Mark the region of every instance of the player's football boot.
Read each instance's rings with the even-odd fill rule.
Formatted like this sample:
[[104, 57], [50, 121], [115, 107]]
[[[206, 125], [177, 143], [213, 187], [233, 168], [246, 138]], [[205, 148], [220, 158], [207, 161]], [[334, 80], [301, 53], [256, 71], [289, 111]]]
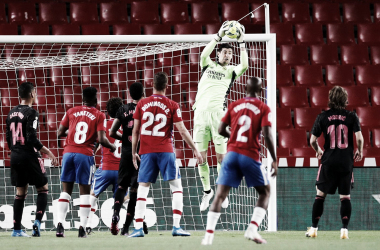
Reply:
[[86, 231], [87, 235], [90, 235], [95, 234], [91, 227], [86, 227]]
[[127, 237], [144, 237], [144, 233], [142, 228], [138, 229], [136, 229]]
[[212, 245], [214, 237], [214, 234], [208, 233], [206, 232], [205, 236], [202, 240], [201, 245]]
[[180, 227], [174, 227], [173, 225], [172, 234], [174, 236], [188, 236], [192, 235], [190, 233], [185, 231]]
[[121, 228], [121, 230], [120, 235], [123, 236], [128, 236], [129, 234], [129, 228], [126, 227], [124, 223], [122, 230]]
[[223, 208], [227, 208], [229, 204], [229, 200], [227, 196], [223, 202], [222, 201], [221, 207]]
[[13, 237], [31, 237], [27, 234], [26, 233], [26, 232], [21, 230], [13, 230], [12, 234], [10, 235]]
[[149, 232], [148, 233], [148, 228], [146, 223], [147, 222], [143, 221], [143, 228], [144, 234], [148, 234]]
[[32, 235], [34, 237], [40, 237], [40, 228], [41, 222], [39, 220], [35, 220], [35, 221], [32, 227], [33, 228]]
[[307, 231], [305, 234], [306, 237], [310, 237], [315, 238], [317, 237], [317, 232], [318, 228], [310, 227], [309, 228], [308, 226]]
[[205, 193], [204, 194], [202, 198], [201, 204], [200, 207], [200, 211], [204, 211], [209, 207], [211, 198], [214, 196], [214, 192], [211, 188], [211, 192], [209, 194]]
[[340, 239], [349, 239], [348, 234], [348, 229], [346, 229], [342, 228], [341, 230]]
[[64, 237], [64, 229], [62, 223], [58, 223], [56, 233], [56, 237]]
[[119, 220], [119, 216], [117, 215], [113, 215], [111, 224], [111, 228], [110, 228], [112, 236], [113, 235], [117, 235], [119, 232], [118, 224]]
[[265, 244], [268, 242], [264, 239], [263, 239], [256, 229], [255, 230], [252, 226], [248, 226], [248, 227], [244, 235], [244, 237], [257, 243], [258, 244]]
[[85, 230], [82, 226], [80, 226], [78, 232], [78, 238], [87, 238], [87, 234]]

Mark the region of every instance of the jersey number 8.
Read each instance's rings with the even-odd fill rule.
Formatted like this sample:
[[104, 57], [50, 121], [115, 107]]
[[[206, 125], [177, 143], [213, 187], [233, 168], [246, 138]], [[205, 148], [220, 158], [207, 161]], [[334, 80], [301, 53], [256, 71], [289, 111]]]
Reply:
[[76, 131], [74, 137], [74, 142], [77, 144], [83, 144], [86, 140], [86, 134], [88, 130], [88, 124], [85, 122], [78, 122], [76, 126]]

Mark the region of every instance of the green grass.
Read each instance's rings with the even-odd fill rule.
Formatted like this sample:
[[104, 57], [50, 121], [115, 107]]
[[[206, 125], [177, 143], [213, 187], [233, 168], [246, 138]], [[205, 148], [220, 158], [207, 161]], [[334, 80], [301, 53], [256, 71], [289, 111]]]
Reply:
[[193, 232], [191, 237], [175, 238], [171, 236], [171, 232], [166, 231], [160, 232], [151, 232], [143, 238], [127, 238], [119, 236], [113, 236], [108, 232], [97, 232], [86, 239], [81, 239], [77, 238], [77, 232], [73, 231], [68, 231], [65, 238], [55, 238], [55, 232], [42, 232], [42, 238], [14, 238], [10, 237], [10, 232], [0, 232], [0, 249], [14, 250], [19, 249], [25, 250], [34, 249], [44, 250], [45, 249], [53, 250], [96, 249], [106, 250], [111, 249], [123, 249], [156, 250], [160, 249], [171, 250], [184, 249], [199, 250], [206, 249], [229, 250], [253, 248], [258, 249], [294, 249], [313, 250], [311, 249], [326, 250], [331, 249], [336, 250], [345, 249], [343, 250], [356, 249], [364, 250], [369, 249], [380, 249], [380, 231], [349, 231], [350, 240], [339, 240], [340, 231], [319, 231], [317, 239], [309, 239], [304, 236], [304, 232], [298, 231], [285, 231], [272, 233], [266, 232], [261, 233], [263, 237], [269, 242], [265, 245], [257, 245], [256, 243], [246, 240], [243, 236], [244, 232], [216, 232], [213, 246], [202, 246], [200, 245], [204, 232], [199, 231]]

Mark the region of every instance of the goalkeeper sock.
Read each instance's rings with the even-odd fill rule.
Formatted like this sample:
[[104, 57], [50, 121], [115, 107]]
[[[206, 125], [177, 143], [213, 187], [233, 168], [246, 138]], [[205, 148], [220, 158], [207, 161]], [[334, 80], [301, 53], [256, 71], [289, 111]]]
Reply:
[[250, 222], [254, 229], [255, 230], [257, 230], [260, 225], [266, 214], [266, 210], [264, 208], [260, 207], [255, 207], [254, 210], [253, 214], [251, 218], [251, 222]]
[[66, 216], [67, 213], [69, 208], [69, 204], [71, 197], [68, 193], [64, 192], [61, 192], [58, 202], [58, 206], [57, 204], [58, 210], [57, 208], [58, 212], [57, 213], [58, 223], [60, 223], [64, 224]]
[[181, 182], [181, 179], [175, 179], [177, 180], [173, 180], [169, 181], [170, 186], [173, 196], [172, 202], [173, 216], [173, 226], [178, 228], [179, 226], [180, 228], [180, 221], [182, 216], [183, 206], [183, 190]]
[[120, 210], [123, 203], [126, 192], [126, 190], [119, 187], [116, 191], [114, 200], [114, 215], [119, 215]]
[[209, 211], [207, 216], [207, 220], [206, 233], [212, 234], [214, 233], [217, 222], [221, 214], [221, 213]]
[[145, 187], [140, 185], [138, 188], [137, 197], [136, 208], [135, 213], [136, 221], [135, 225], [135, 229], [141, 229], [143, 226], [143, 221], [146, 208], [146, 201], [149, 191], [149, 187]]
[[80, 195], [80, 206], [79, 210], [80, 222], [80, 227], [81, 225], [84, 229], [86, 227], [88, 219], [91, 209], [90, 199], [90, 195]]
[[325, 197], [319, 196], [317, 195], [315, 198], [315, 199], [312, 212], [312, 227], [317, 228], [319, 220], [323, 213], [324, 203]]
[[134, 218], [135, 214], [136, 203], [137, 197], [137, 193], [135, 192], [130, 192], [130, 198], [127, 209], [127, 214], [125, 223], [124, 227], [128, 229]]
[[341, 199], [341, 205], [340, 212], [342, 220], [342, 228], [347, 229], [347, 225], [348, 226], [351, 214], [351, 208], [352, 210], [350, 198], [348, 197], [346, 197]]
[[47, 198], [48, 190], [40, 190], [42, 191], [38, 191], [37, 202], [36, 211], [35, 220], [39, 220], [41, 222], [46, 209], [47, 203]]
[[219, 175], [221, 167], [221, 163], [218, 162], [217, 165], [217, 171], [218, 175]]
[[210, 172], [209, 167], [207, 162], [206, 162], [202, 164], [198, 164], [198, 169], [201, 180], [203, 186], [203, 190], [205, 191], [209, 191], [211, 190], [210, 181]]
[[13, 210], [14, 214], [13, 216], [14, 230], [21, 230], [21, 223], [23, 212], [26, 195], [16, 195], [14, 202]]
[[86, 227], [90, 227], [91, 228], [92, 219], [97, 208], [97, 199], [96, 197], [91, 195], [90, 198], [90, 202], [91, 208], [88, 220]]

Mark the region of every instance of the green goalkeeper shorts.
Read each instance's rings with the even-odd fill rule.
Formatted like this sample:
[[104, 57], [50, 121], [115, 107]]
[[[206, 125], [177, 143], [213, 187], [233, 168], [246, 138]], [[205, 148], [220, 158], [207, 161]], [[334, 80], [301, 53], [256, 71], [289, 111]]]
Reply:
[[193, 135], [193, 139], [197, 148], [200, 152], [207, 151], [209, 142], [211, 138], [215, 146], [216, 153], [221, 154], [226, 154], [227, 150], [227, 141], [228, 139], [222, 136], [218, 132], [218, 128], [220, 124], [221, 120], [225, 114], [225, 111], [218, 111], [214, 112], [204, 111], [199, 111], [195, 110], [194, 117]]

